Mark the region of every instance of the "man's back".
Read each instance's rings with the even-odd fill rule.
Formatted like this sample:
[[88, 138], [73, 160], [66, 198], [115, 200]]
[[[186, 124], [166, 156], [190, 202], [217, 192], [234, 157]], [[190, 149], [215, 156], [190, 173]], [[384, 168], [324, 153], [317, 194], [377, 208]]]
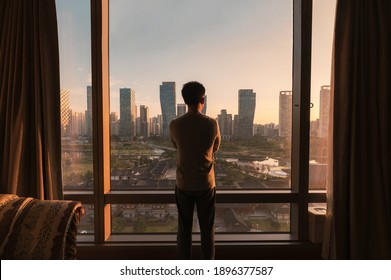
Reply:
[[220, 135], [218, 126], [216, 120], [210, 118], [200, 113], [188, 113], [174, 120], [170, 124], [170, 140], [177, 149], [177, 188], [188, 191], [199, 191], [215, 187], [215, 181], [213, 165], [213, 153], [218, 150], [220, 143]]

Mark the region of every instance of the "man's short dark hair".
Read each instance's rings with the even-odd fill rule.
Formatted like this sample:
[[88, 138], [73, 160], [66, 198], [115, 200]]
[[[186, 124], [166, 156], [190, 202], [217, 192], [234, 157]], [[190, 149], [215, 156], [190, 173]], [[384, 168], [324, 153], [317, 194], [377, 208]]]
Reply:
[[199, 103], [204, 96], [205, 94], [205, 87], [200, 83], [195, 81], [191, 81], [183, 85], [182, 92], [182, 96], [184, 100], [184, 102], [188, 105], [195, 105]]

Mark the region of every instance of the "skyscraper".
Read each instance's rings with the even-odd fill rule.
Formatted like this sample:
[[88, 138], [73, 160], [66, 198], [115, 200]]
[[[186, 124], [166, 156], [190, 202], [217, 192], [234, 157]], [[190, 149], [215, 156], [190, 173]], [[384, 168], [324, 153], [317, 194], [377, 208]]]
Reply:
[[60, 100], [61, 120], [61, 132], [62, 136], [67, 136], [71, 133], [70, 129], [71, 119], [71, 113], [69, 101], [69, 91], [67, 90], [61, 90], [60, 95]]
[[136, 127], [137, 107], [135, 103], [135, 91], [129, 88], [120, 88], [120, 136], [121, 136], [127, 139], [131, 139], [136, 136]]
[[310, 136], [313, 137], [319, 137], [319, 124], [320, 120], [318, 119], [315, 120], [310, 122]]
[[72, 136], [77, 136], [86, 135], [85, 115], [85, 114], [81, 112], [72, 112], [71, 115], [71, 128], [70, 132]]
[[238, 124], [240, 128], [238, 132], [239, 136], [246, 138], [253, 136], [253, 124], [255, 111], [256, 101], [256, 93], [251, 89], [240, 89], [238, 93], [239, 101], [239, 107], [238, 114], [239, 122]]
[[222, 135], [223, 139], [229, 138], [232, 134], [233, 125], [232, 120], [232, 114], [227, 114], [227, 110], [226, 109], [222, 109], [220, 114], [217, 117], [221, 135]]
[[233, 126], [233, 135], [238, 136], [239, 134], [239, 117], [236, 113], [236, 115], [234, 115]]
[[161, 135], [161, 131], [162, 119], [161, 115], [158, 115], [158, 116], [151, 118], [151, 134], [157, 136], [157, 135]]
[[92, 137], [92, 86], [87, 86], [87, 109], [85, 112], [86, 131], [87, 137], [91, 139]]
[[136, 117], [136, 134], [137, 136], [141, 136], [141, 128], [140, 117]]
[[116, 112], [111, 112], [110, 115], [110, 134], [114, 136], [118, 136], [119, 134], [119, 126], [118, 113]]
[[186, 110], [186, 105], [184, 104], [178, 104], [177, 107], [177, 117], [179, 117], [185, 114], [186, 114], [187, 108]]
[[320, 92], [320, 100], [319, 121], [319, 137], [322, 138], [327, 138], [328, 134], [329, 119], [330, 99], [330, 86], [322, 86]]
[[201, 112], [202, 112], [202, 114], [206, 115], [207, 107], [207, 95], [205, 95], [204, 98], [205, 99], [204, 106]]
[[292, 91], [280, 91], [279, 100], [279, 136], [282, 137], [287, 138], [291, 138], [292, 132]]
[[163, 129], [162, 133], [164, 137], [169, 135], [169, 124], [176, 116], [176, 95], [175, 82], [163, 82], [160, 86], [160, 98], [161, 108], [163, 120]]
[[140, 135], [143, 136], [144, 139], [148, 138], [150, 136], [150, 132], [149, 115], [149, 108], [144, 105], [140, 105]]
[[272, 137], [276, 135], [275, 132], [275, 124], [273, 123], [270, 123], [266, 124], [255, 124], [254, 127], [254, 135], [257, 134], [261, 135], [265, 137]]

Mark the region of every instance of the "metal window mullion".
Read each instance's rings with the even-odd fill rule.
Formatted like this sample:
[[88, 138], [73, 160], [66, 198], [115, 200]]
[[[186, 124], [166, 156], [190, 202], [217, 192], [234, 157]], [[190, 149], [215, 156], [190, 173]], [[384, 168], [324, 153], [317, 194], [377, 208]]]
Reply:
[[110, 161], [109, 116], [109, 85], [108, 62], [108, 0], [91, 0], [91, 50], [92, 56], [91, 60], [92, 72], [92, 107], [93, 141], [93, 161], [94, 195], [94, 219], [95, 243], [103, 243], [111, 235], [110, 208], [105, 202], [105, 194], [109, 192], [110, 184]]
[[[299, 194], [295, 193], [269, 193], [247, 194], [242, 193], [238, 192], [239, 193], [218, 193], [216, 197], [218, 203], [290, 203], [299, 203]], [[173, 192], [166, 192], [162, 193], [152, 192], [143, 192], [137, 193], [131, 192], [117, 193], [113, 192], [105, 195], [108, 204], [175, 204], [175, 197]]]
[[79, 201], [83, 204], [94, 204], [94, 198], [93, 194], [89, 193], [82, 194], [72, 193], [64, 193], [64, 199], [68, 200]]
[[292, 113], [292, 191], [298, 193], [299, 197], [299, 204], [292, 204], [292, 232], [296, 235], [298, 240], [303, 241], [308, 240], [308, 183], [309, 161], [309, 134], [310, 112], [310, 97], [311, 75], [311, 51], [312, 29], [312, 0], [294, 0], [293, 15], [293, 88]]

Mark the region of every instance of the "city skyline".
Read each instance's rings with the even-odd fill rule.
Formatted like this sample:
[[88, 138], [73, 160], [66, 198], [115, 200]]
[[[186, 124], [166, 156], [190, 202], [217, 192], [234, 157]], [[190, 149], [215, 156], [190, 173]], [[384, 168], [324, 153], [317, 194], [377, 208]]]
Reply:
[[[161, 82], [161, 109], [166, 111], [166, 125], [164, 125], [164, 117], [162, 112], [153, 117], [150, 113], [148, 104], [137, 104], [136, 98], [137, 94], [133, 89], [127, 88], [123, 88], [119, 89], [121, 97], [120, 112], [110, 112], [111, 135], [122, 136], [126, 136], [130, 139], [136, 136], [143, 136], [144, 139], [152, 135], [159, 135], [168, 136], [168, 134], [164, 134], [164, 126], [168, 127], [168, 123], [173, 119], [187, 113], [187, 106], [182, 103], [177, 103], [174, 97], [175, 91], [175, 81]], [[265, 136], [277, 136], [290, 138], [292, 129], [291, 125], [292, 121], [292, 91], [280, 91], [279, 98], [278, 123], [257, 123], [253, 121], [256, 104], [256, 93], [251, 89], [239, 89], [237, 93], [238, 97], [238, 103], [237, 103], [239, 114], [229, 114], [227, 109], [221, 108], [219, 113], [215, 116], [208, 115], [216, 119], [219, 124], [221, 132], [225, 139], [230, 139], [234, 135], [246, 138], [257, 134], [261, 134]], [[69, 90], [61, 89], [61, 120], [62, 133], [64, 136], [75, 135], [84, 135], [81, 133], [75, 133], [75, 131], [84, 131], [86, 136], [91, 137], [88, 131], [92, 127], [91, 123], [92, 109], [92, 90], [91, 86], [87, 86], [87, 103], [90, 104], [88, 109], [84, 113], [75, 111], [69, 107]], [[311, 120], [311, 135], [323, 138], [327, 137], [328, 117], [330, 89], [330, 85], [324, 85], [320, 87], [319, 94], [320, 104], [318, 109], [321, 113], [316, 120]], [[140, 109], [139, 114], [137, 109], [138, 105]], [[132, 130], [130, 131], [124, 133], [125, 130]]]
[[[255, 123], [277, 123], [278, 100], [276, 98], [281, 90], [291, 90], [292, 30], [292, 10], [291, 1], [249, 1], [245, 4], [222, 1], [168, 1], [164, 2], [138, 1], [114, 1], [110, 2], [110, 49], [111, 111], [119, 111], [119, 88], [130, 87], [139, 93], [138, 104], [148, 104], [150, 115], [156, 116], [160, 110], [158, 89], [162, 80], [176, 80], [178, 93], [182, 85], [190, 80], [198, 80], [205, 85], [209, 100], [208, 105], [208, 115], [217, 116], [220, 108], [225, 108], [233, 114], [237, 114], [236, 93], [239, 88], [252, 88], [257, 94], [256, 98], [257, 108], [254, 118]], [[85, 85], [91, 83], [90, 58], [89, 9], [87, 1], [57, 0], [59, 25], [61, 77], [62, 88], [66, 88], [71, 92], [70, 101], [71, 107], [78, 111], [83, 111], [86, 106]], [[332, 31], [335, 1], [314, 1], [312, 94], [312, 101], [317, 109], [319, 101], [317, 91], [320, 86], [330, 84]], [[314, 108], [311, 112], [311, 120], [318, 118], [318, 110]]]

